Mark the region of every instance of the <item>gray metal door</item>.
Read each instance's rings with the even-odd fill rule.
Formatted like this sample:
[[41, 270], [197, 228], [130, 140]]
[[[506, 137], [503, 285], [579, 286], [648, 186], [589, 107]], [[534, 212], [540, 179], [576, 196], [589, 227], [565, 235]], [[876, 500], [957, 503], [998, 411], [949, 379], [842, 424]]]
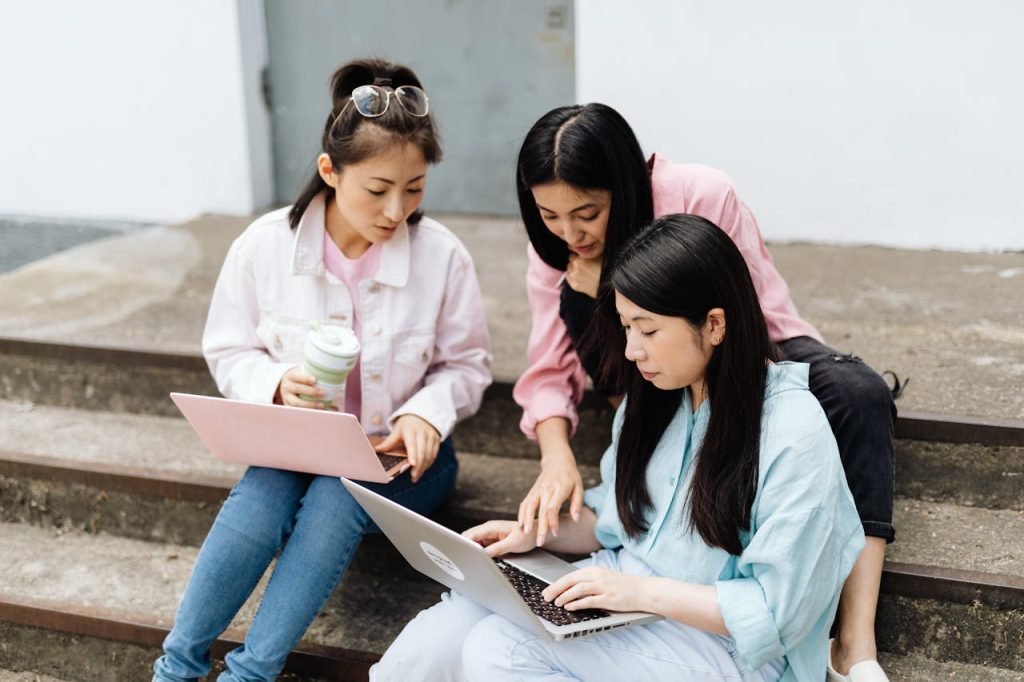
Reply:
[[573, 0], [265, 0], [269, 53], [268, 81], [272, 115], [276, 196], [281, 203], [290, 203], [313, 170], [323, 123], [330, 105], [329, 78], [337, 67], [354, 57], [379, 56], [411, 66], [422, 79], [443, 139], [444, 161], [431, 172], [424, 207], [429, 211], [474, 212], [506, 215], [515, 213], [514, 158], [526, 130], [545, 110], [574, 101], [574, 39]]

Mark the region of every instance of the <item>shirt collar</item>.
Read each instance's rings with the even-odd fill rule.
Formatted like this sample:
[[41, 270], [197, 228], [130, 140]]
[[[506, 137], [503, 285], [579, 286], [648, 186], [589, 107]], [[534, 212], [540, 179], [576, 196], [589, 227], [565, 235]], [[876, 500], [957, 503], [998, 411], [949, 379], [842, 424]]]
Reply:
[[[303, 214], [295, 231], [292, 253], [292, 275], [316, 275], [324, 273], [325, 193], [320, 193], [313, 198]], [[383, 284], [396, 287], [403, 287], [408, 280], [410, 253], [409, 229], [407, 223], [403, 222], [398, 228], [394, 236], [382, 245], [379, 265], [373, 279]]]

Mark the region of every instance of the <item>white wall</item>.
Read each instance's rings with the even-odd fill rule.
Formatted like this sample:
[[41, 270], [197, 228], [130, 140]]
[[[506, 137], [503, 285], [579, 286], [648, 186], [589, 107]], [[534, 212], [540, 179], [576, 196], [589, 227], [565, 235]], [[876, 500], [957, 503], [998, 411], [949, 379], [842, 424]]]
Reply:
[[1024, 249], [1024, 40], [1024, 4], [1010, 0], [980, 0], [974, 3], [930, 0], [865, 0], [855, 3], [785, 0], [773, 2], [702, 0], [576, 0], [577, 92], [579, 102], [602, 101], [619, 109], [633, 125], [646, 151], [717, 166], [730, 173], [768, 238], [975, 250]]
[[269, 126], [253, 93], [266, 51], [260, 27], [257, 40], [248, 34], [243, 45], [241, 27], [261, 26], [261, 0], [166, 0], [146, 2], [127, 0], [16, 0], [0, 6], [0, 64], [4, 106], [0, 107], [0, 213], [175, 222], [188, 219], [202, 212], [248, 213], [271, 202]]

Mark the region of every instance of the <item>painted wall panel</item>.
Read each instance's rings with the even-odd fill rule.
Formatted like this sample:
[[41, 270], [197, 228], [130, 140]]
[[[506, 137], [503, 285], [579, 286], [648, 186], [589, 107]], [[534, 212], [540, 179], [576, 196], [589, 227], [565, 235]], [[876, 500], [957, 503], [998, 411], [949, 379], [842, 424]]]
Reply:
[[903, 247], [965, 249], [1024, 249], [1024, 176], [1020, 161], [1024, 156], [1024, 43], [1018, 36], [1024, 21], [1024, 4], [1003, 0], [969, 3], [942, 1], [831, 3], [797, 0], [775, 2], [683, 0], [640, 0], [628, 4], [606, 0], [577, 0], [577, 95], [580, 101], [603, 101], [619, 109], [632, 122], [645, 149], [664, 153], [673, 159], [708, 163], [729, 172], [769, 239], [881, 244]]

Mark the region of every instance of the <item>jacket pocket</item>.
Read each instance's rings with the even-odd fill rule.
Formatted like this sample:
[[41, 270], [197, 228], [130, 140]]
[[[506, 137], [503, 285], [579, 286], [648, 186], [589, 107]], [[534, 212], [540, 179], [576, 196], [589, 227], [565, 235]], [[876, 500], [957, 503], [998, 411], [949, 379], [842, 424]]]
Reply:
[[274, 361], [290, 363], [299, 365], [303, 359], [305, 342], [308, 335], [309, 321], [304, 320], [268, 310], [261, 310], [259, 323], [256, 332], [259, 339], [263, 342]]
[[392, 387], [400, 394], [406, 394], [422, 385], [423, 379], [433, 357], [434, 343], [434, 333], [414, 332], [408, 334], [400, 335], [393, 338], [392, 347], [394, 362], [392, 366]]

